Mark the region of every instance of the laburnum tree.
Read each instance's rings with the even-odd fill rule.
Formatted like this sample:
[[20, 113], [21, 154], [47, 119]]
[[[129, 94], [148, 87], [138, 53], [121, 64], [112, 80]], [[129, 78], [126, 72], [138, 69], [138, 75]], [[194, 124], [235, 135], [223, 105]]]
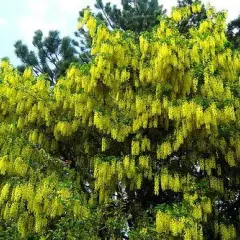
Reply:
[[185, 18], [181, 20], [178, 24], [178, 28], [181, 33], [188, 33], [190, 28], [195, 27], [199, 27], [199, 26], [201, 22], [202, 21], [207, 18], [206, 7], [202, 2], [203, 1], [193, 0], [178, 0], [177, 8], [178, 7], [182, 8], [185, 7], [190, 6], [197, 2], [200, 3], [201, 7], [201, 11], [199, 11], [195, 13], [190, 14], [188, 18]]
[[177, 28], [179, 21], [201, 11], [201, 5], [197, 3], [178, 9], [174, 9], [170, 17], [165, 17], [152, 31], [141, 33], [138, 42], [134, 33], [119, 30], [111, 31], [87, 10], [81, 23], [88, 28], [92, 39], [91, 62], [81, 66], [73, 65], [68, 70], [66, 76], [60, 78], [54, 88], [41, 76], [35, 78], [29, 68], [20, 76], [8, 62], [2, 61], [0, 73], [0, 123], [0, 216], [1, 234], [6, 239], [148, 239], [182, 239], [186, 240], [219, 239], [226, 240], [239, 239], [240, 177], [239, 173], [240, 141], [239, 131], [240, 125], [240, 53], [230, 49], [225, 33], [226, 21], [226, 12], [216, 12], [211, 6], [207, 12], [207, 18], [197, 27], [192, 27], [189, 31], [190, 35], [182, 34]]
[[81, 62], [78, 57], [79, 51], [74, 45], [75, 41], [69, 37], [65, 37], [61, 38], [59, 31], [49, 31], [48, 36], [44, 38], [42, 30], [37, 30], [34, 34], [32, 43], [36, 50], [36, 51], [29, 50], [28, 46], [24, 44], [20, 39], [14, 44], [16, 56], [22, 61], [22, 65], [18, 66], [18, 71], [23, 72], [27, 67], [31, 67], [35, 74], [36, 75], [47, 74], [48, 78], [53, 86], [56, 82], [56, 81], [60, 76], [64, 75], [67, 69], [71, 63], [76, 62]]
[[[108, 2], [104, 4], [102, 0], [96, 0], [95, 7], [95, 16], [98, 20], [103, 22], [108, 28], [112, 30], [116, 29], [120, 29], [124, 31], [131, 31], [135, 33], [137, 40], [140, 33], [144, 31], [150, 30], [159, 23], [159, 17], [164, 16], [166, 11], [163, 7], [163, 5], [159, 5], [158, 0], [125, 0], [121, 1], [121, 6], [119, 9], [117, 5]], [[81, 48], [80, 58], [87, 64], [91, 59], [91, 49], [92, 41], [91, 37], [86, 29], [82, 28], [75, 32], [75, 36], [78, 41], [74, 41], [76, 47]], [[79, 20], [83, 19], [85, 8], [79, 12]]]
[[[103, 21], [107, 25], [109, 29], [120, 29], [126, 31], [133, 31], [138, 39], [140, 33], [144, 31], [148, 31], [158, 24], [159, 24], [160, 19], [167, 13], [163, 6], [159, 4], [159, 1], [155, 0], [125, 0], [121, 1], [121, 6], [119, 9], [117, 5], [108, 2], [104, 4], [102, 0], [96, 0], [95, 7], [98, 12], [99, 13], [95, 13], [95, 17], [99, 20]], [[190, 27], [199, 27], [202, 20], [206, 19], [206, 8], [204, 4], [200, 1], [196, 0], [178, 0], [177, 8], [181, 7], [180, 8], [189, 6], [195, 3], [201, 3], [201, 11], [195, 13], [191, 13], [188, 18], [182, 19], [178, 24], [178, 28], [181, 33], [188, 34]], [[75, 46], [81, 48], [81, 59], [86, 63], [91, 60], [91, 54], [90, 54], [92, 42], [91, 38], [88, 32], [85, 28], [81, 28], [75, 32], [75, 35], [79, 41], [75, 41]], [[82, 19], [84, 14], [84, 9], [79, 12], [79, 19]]]

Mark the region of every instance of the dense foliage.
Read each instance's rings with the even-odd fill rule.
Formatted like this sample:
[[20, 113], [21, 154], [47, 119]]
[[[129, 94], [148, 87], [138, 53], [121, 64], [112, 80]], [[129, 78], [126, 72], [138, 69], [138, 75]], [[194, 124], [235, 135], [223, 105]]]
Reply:
[[[102, 0], [96, 0], [95, 6], [96, 10], [94, 15], [97, 20], [102, 22], [110, 29], [120, 29], [126, 31], [133, 31], [138, 39], [140, 33], [147, 30], [150, 30], [159, 23], [159, 17], [165, 14], [166, 10], [164, 10], [162, 5], [159, 5], [158, 0], [134, 0], [136, 1], [129, 0], [125, 0], [121, 1], [121, 7], [119, 8], [115, 5], [113, 5], [109, 2], [104, 4]], [[76, 45], [78, 48], [79, 46], [81, 50], [80, 57], [81, 61], [88, 63], [92, 59], [91, 53], [92, 39], [89, 34], [88, 29], [81, 28], [75, 32], [76, 40], [77, 38]], [[83, 19], [85, 8], [79, 12], [79, 20]]]
[[227, 33], [228, 39], [232, 42], [233, 48], [238, 49], [240, 48], [240, 16], [237, 17], [237, 18], [233, 20], [228, 24]]
[[15, 51], [16, 56], [22, 61], [22, 65], [18, 66], [18, 71], [23, 72], [27, 67], [31, 67], [34, 72], [36, 76], [46, 73], [52, 85], [56, 83], [56, 81], [60, 76], [64, 75], [71, 63], [76, 62], [81, 62], [78, 56], [79, 50], [74, 46], [75, 41], [69, 37], [65, 37], [61, 38], [59, 31], [49, 31], [48, 36], [44, 38], [41, 30], [37, 30], [34, 34], [32, 43], [36, 51], [30, 50], [27, 45], [20, 40], [16, 41], [14, 45]]
[[164, 15], [166, 11], [163, 7], [163, 5], [159, 5], [158, 0], [121, 0], [121, 8], [119, 8], [115, 5], [113, 5], [109, 2], [104, 4], [102, 0], [96, 0], [95, 7], [100, 10], [97, 16], [101, 19], [105, 20], [106, 24], [111, 28], [115, 29], [130, 30], [136, 33], [140, 33], [143, 31], [150, 30], [157, 25], [158, 21], [158, 16]]
[[[190, 15], [186, 18], [182, 19], [178, 24], [178, 28], [181, 33], [188, 33], [190, 28], [195, 27], [199, 27], [200, 23], [207, 18], [206, 11], [206, 7], [201, 1], [199, 2], [201, 5], [201, 10]], [[190, 6], [197, 2], [195, 1], [197, 0], [178, 0], [178, 7], [181, 7], [179, 8]]]
[[26, 69], [23, 75], [19, 75], [7, 61], [2, 61], [0, 73], [0, 95], [1, 99], [0, 114], [1, 125], [0, 130], [0, 220], [2, 237], [9, 239], [116, 239], [123, 237], [133, 239], [182, 239], [186, 240], [215, 239], [239, 239], [240, 177], [239, 173], [240, 141], [239, 131], [240, 125], [240, 53], [231, 49], [225, 35], [226, 21], [224, 12], [216, 13], [213, 8], [207, 9], [207, 18], [197, 27], [192, 27], [187, 35], [179, 32], [177, 23], [202, 10], [200, 4], [196, 3], [173, 11], [171, 17], [163, 17], [160, 23], [151, 31], [142, 33], [137, 41], [134, 33], [108, 29], [105, 25], [97, 21], [89, 11], [85, 11], [82, 24], [88, 27], [92, 39], [91, 62], [81, 66], [73, 65], [69, 68], [65, 77], [61, 77], [52, 88], [43, 75], [35, 79], [30, 69]]
[[[36, 76], [46, 73], [53, 86], [59, 77], [65, 75], [66, 71], [72, 62], [83, 64], [90, 62], [91, 58], [91, 53], [90, 55], [92, 40], [87, 30], [82, 28], [75, 32], [75, 39], [68, 37], [60, 38], [60, 31], [49, 31], [48, 36], [44, 38], [41, 30], [35, 31], [32, 43], [36, 50], [30, 50], [28, 46], [21, 40], [16, 41], [14, 45], [16, 55], [22, 63], [17, 69], [22, 73], [27, 67], [31, 66]], [[110, 3], [104, 5], [101, 0], [97, 0], [95, 5], [99, 12], [95, 14], [96, 18], [103, 21], [108, 27], [113, 29], [118, 28], [125, 30], [130, 30], [135, 32], [138, 34], [143, 31], [150, 29], [158, 23], [158, 19], [157, 17], [164, 14], [165, 10], [159, 5], [157, 0], [140, 0], [132, 2], [131, 0], [121, 1], [122, 9], [118, 9], [115, 4], [113, 7]], [[79, 12], [79, 18], [82, 18], [84, 13], [84, 9]]]

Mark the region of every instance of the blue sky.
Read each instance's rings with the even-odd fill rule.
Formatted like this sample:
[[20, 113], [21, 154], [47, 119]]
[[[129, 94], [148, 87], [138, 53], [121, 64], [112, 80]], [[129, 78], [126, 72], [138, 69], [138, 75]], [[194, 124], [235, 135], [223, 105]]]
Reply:
[[[11, 62], [15, 65], [19, 64], [19, 60], [15, 57], [13, 44], [14, 44], [16, 40], [22, 39], [24, 43], [28, 44], [32, 48], [31, 44], [34, 31], [40, 28], [47, 36], [48, 31], [58, 29], [63, 37], [68, 35], [73, 36], [73, 33], [76, 29], [78, 14], [79, 10], [89, 5], [93, 7], [95, 0], [20, 0], [0, 0], [0, 58], [6, 56], [10, 57]], [[204, 0], [205, 4], [209, 2], [219, 10], [226, 9], [229, 13], [229, 20], [236, 18], [240, 13], [240, 0]], [[160, 3], [164, 5], [164, 7], [170, 10], [172, 6], [176, 5], [177, 0], [160, 0]], [[115, 4], [119, 4], [120, 0], [111, 0], [109, 1]]]

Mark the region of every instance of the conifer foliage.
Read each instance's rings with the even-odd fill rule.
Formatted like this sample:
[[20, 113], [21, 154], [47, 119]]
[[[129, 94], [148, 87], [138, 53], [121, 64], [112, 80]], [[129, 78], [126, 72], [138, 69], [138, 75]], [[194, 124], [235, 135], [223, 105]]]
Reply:
[[48, 36], [44, 38], [42, 30], [37, 30], [34, 34], [32, 43], [36, 50], [36, 51], [29, 50], [28, 46], [23, 43], [22, 40], [18, 40], [14, 45], [15, 51], [16, 56], [22, 61], [22, 65], [18, 66], [18, 71], [23, 72], [27, 67], [31, 67], [37, 77], [42, 74], [47, 74], [52, 86], [54, 85], [59, 77], [65, 74], [66, 71], [70, 64], [74, 62], [80, 62], [78, 56], [78, 52], [74, 45], [75, 41], [69, 37], [65, 37], [61, 38], [59, 31], [49, 31]]
[[158, 22], [158, 16], [164, 15], [166, 11], [163, 7], [163, 5], [159, 5], [159, 2], [156, 0], [121, 0], [121, 8], [119, 8], [115, 5], [113, 5], [109, 2], [104, 4], [102, 0], [96, 0], [95, 7], [100, 11], [97, 16], [101, 19], [105, 20], [106, 24], [111, 28], [121, 29], [126, 31], [129, 30], [139, 34], [140, 32], [152, 29]]
[[134, 34], [118, 30], [112, 31], [97, 21], [89, 11], [85, 12], [82, 24], [87, 27], [93, 40], [91, 53], [93, 57], [91, 62], [80, 67], [74, 65], [68, 69], [67, 75], [58, 80], [57, 84], [51, 88], [43, 76], [34, 79], [30, 69], [26, 69], [23, 75], [19, 75], [7, 62], [2, 61], [0, 73], [1, 120], [0, 135], [0, 172], [1, 176], [0, 205], [1, 232], [4, 237], [15, 234], [17, 239], [118, 239], [123, 237], [133, 239], [182, 239], [186, 240], [217, 239], [227, 240], [239, 238], [240, 177], [239, 173], [240, 143], [239, 129], [240, 125], [240, 57], [239, 52], [230, 50], [225, 34], [226, 18], [224, 11], [218, 13], [212, 8], [207, 9], [207, 18], [200, 25], [189, 30], [189, 36], [179, 33], [177, 26], [180, 21], [202, 10], [197, 2], [192, 5], [173, 10], [171, 17], [164, 17], [159, 25], [150, 32], [143, 32], [137, 42]]
[[238, 49], [239, 51], [240, 45], [240, 16], [237, 17], [237, 18], [231, 21], [228, 25], [227, 31], [227, 35], [233, 46], [233, 48]]

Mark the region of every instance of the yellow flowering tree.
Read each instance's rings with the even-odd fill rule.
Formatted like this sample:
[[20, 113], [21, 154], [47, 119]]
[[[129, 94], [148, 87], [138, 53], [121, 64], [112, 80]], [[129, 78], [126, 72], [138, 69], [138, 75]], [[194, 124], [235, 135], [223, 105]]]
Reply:
[[225, 35], [226, 12], [217, 12], [210, 6], [207, 11], [207, 19], [203, 21], [198, 28], [191, 28], [188, 35], [183, 35], [177, 30], [178, 22], [201, 10], [200, 6], [197, 2], [191, 6], [173, 9], [171, 16], [162, 18], [160, 24], [150, 32], [143, 32], [137, 42], [132, 32], [112, 31], [95, 19], [90, 12], [86, 11], [81, 24], [89, 29], [93, 42], [91, 53], [93, 58], [90, 64], [79, 66], [72, 65], [65, 77], [61, 78], [54, 87], [50, 87], [43, 75], [35, 80], [29, 68], [21, 76], [6, 62], [2, 62], [0, 73], [0, 117], [1, 121], [0, 134], [0, 172], [1, 176], [0, 191], [0, 222], [3, 233], [9, 234], [8, 226], [13, 223], [19, 239], [34, 237], [38, 239], [115, 239], [125, 236], [131, 239], [182, 239], [186, 240], [217, 239], [227, 240], [239, 238], [239, 191], [240, 177], [239, 173], [240, 141], [239, 131], [240, 123], [240, 54], [231, 50]]

